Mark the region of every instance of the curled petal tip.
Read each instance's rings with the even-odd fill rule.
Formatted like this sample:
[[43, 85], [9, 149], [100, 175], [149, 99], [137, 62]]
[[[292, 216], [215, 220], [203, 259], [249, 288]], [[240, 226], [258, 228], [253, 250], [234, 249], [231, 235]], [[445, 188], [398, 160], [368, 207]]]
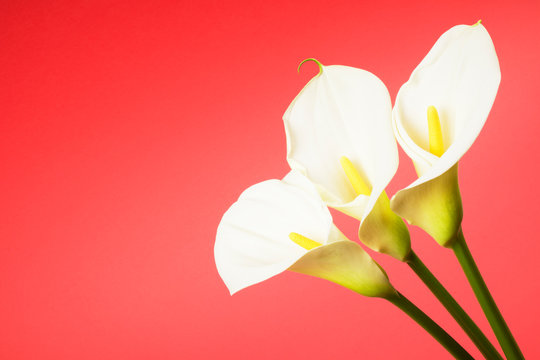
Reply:
[[300, 72], [300, 69], [303, 64], [308, 61], [312, 61], [316, 63], [317, 64], [319, 68], [319, 73], [316, 75], [320, 75], [321, 74], [323, 70], [323, 66], [321, 62], [314, 58], [308, 58], [304, 60], [298, 65], [297, 71]]

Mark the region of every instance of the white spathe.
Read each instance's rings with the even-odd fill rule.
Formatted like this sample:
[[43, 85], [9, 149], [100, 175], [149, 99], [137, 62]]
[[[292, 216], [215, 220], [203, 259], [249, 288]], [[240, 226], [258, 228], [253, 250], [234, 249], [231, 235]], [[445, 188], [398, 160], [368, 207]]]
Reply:
[[[287, 159], [292, 169], [301, 172], [314, 184], [327, 205], [343, 212], [361, 221], [359, 232], [361, 240], [372, 249], [389, 254], [402, 261], [410, 251], [410, 240], [406, 227], [398, 217], [390, 211], [384, 190], [396, 172], [398, 165], [398, 153], [391, 122], [391, 100], [386, 87], [375, 75], [360, 69], [344, 66], [323, 66], [319, 64], [321, 70], [302, 90], [290, 105], [283, 116], [287, 139]], [[341, 156], [346, 156], [352, 163], [358, 172], [371, 188], [370, 195], [356, 194], [340, 164]], [[380, 198], [380, 206], [375, 206]], [[372, 212], [377, 207], [381, 210]]]
[[[243, 192], [236, 203], [232, 205], [224, 215], [218, 227], [214, 252], [218, 272], [232, 294], [242, 289], [270, 278], [288, 269], [329, 280], [367, 296], [386, 296], [394, 291], [385, 273], [358, 244], [347, 239], [333, 224], [329, 210], [322, 201], [316, 190], [306, 178], [299, 173], [292, 171], [282, 180], [270, 180], [254, 185]], [[292, 232], [300, 234], [323, 245], [310, 250], [306, 250], [292, 241], [288, 236]]]
[[[460, 25], [453, 27], [441, 36], [427, 55], [412, 73], [410, 78], [399, 90], [393, 112], [393, 125], [396, 138], [405, 152], [414, 162], [419, 178], [406, 188], [396, 193], [391, 202], [392, 210], [413, 224], [422, 227], [442, 245], [447, 245], [455, 236], [461, 224], [462, 211], [457, 182], [457, 164], [476, 139], [482, 128], [492, 107], [500, 81], [500, 68], [492, 40], [483, 25], [477, 24], [472, 26]], [[439, 114], [445, 152], [440, 158], [429, 152], [429, 136], [427, 122], [427, 110], [428, 106], [434, 106]]]
[[[359, 219], [363, 219], [392, 178], [398, 168], [398, 154], [391, 123], [391, 100], [385, 85], [374, 75], [366, 71], [351, 67], [335, 65], [322, 67], [321, 72], [312, 79], [296, 97], [285, 112], [284, 117], [287, 140], [287, 159], [292, 169], [300, 171], [314, 183], [327, 204]], [[372, 196], [356, 195], [340, 164], [341, 156], [346, 156], [372, 188]]]

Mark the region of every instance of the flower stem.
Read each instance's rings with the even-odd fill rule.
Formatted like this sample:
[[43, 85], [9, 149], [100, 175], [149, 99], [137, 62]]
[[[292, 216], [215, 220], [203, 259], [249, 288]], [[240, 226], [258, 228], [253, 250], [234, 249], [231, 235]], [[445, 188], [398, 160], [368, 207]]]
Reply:
[[426, 266], [415, 253], [411, 250], [406, 262], [454, 318], [461, 327], [474, 343], [486, 359], [495, 359], [502, 360], [502, 357], [476, 324]]
[[484, 313], [488, 320], [508, 360], [524, 359], [523, 355], [517, 343], [490, 293], [484, 280], [481, 275], [479, 270], [466, 243], [465, 239], [461, 230], [460, 230], [456, 239], [451, 246], [474, 292], [476, 297], [482, 308]]
[[396, 291], [396, 293], [385, 298], [403, 311], [421, 326], [430, 334], [448, 351], [457, 359], [466, 359], [470, 360], [474, 358], [443, 329], [421, 310], [400, 293]]

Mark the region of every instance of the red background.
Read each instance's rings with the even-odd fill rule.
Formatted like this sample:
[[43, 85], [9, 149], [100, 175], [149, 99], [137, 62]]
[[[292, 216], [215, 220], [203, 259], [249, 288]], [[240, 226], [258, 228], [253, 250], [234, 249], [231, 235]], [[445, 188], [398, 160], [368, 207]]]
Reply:
[[[204, 2], [186, 1], [2, 1], [0, 7], [0, 359], [444, 359], [450, 356], [415, 323], [383, 300], [366, 298], [322, 280], [288, 272], [230, 297], [215, 268], [213, 250], [215, 231], [221, 216], [245, 187], [269, 178], [281, 178], [287, 171], [282, 115], [290, 101], [317, 70], [315, 64], [306, 64], [299, 76], [295, 66], [306, 57], [316, 57], [325, 64], [345, 64], [370, 70], [386, 82], [393, 99], [399, 88], [441, 34], [454, 25], [482, 20], [494, 41], [501, 62], [502, 81], [493, 110], [480, 137], [461, 162], [460, 179], [465, 212], [464, 229], [469, 245], [499, 306], [528, 358], [540, 357], [537, 331], [540, 325], [538, 267], [539, 134], [540, 54], [539, 1], [445, 1], [441, 2], [331, 1]], [[489, 335], [493, 336], [452, 253], [439, 247], [420, 230], [412, 230], [414, 248]], [[407, 266], [384, 256], [375, 256], [388, 272], [393, 283], [441, 324], [476, 356], [480, 354]], [[390, 194], [412, 182], [415, 176], [408, 159], [402, 155], [400, 169], [389, 190]], [[357, 223], [338, 215], [335, 222], [354, 240]]]

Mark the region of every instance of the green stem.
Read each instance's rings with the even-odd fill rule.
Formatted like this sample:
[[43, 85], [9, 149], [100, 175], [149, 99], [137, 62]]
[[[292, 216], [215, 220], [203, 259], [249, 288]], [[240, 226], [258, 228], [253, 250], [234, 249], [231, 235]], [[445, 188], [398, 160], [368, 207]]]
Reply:
[[474, 358], [443, 329], [428, 316], [417, 307], [404, 296], [400, 293], [396, 291], [396, 293], [385, 298], [403, 311], [421, 326], [430, 334], [448, 351], [457, 359], [466, 359], [470, 360]]
[[502, 360], [502, 357], [476, 324], [425, 265], [414, 252], [411, 250], [406, 262], [448, 311], [474, 343], [486, 359], [495, 359]]
[[455, 241], [451, 245], [458, 260], [485, 314], [508, 360], [524, 359], [523, 355], [511, 332], [498, 308], [485, 283], [465, 241], [462, 231], [460, 230]]

